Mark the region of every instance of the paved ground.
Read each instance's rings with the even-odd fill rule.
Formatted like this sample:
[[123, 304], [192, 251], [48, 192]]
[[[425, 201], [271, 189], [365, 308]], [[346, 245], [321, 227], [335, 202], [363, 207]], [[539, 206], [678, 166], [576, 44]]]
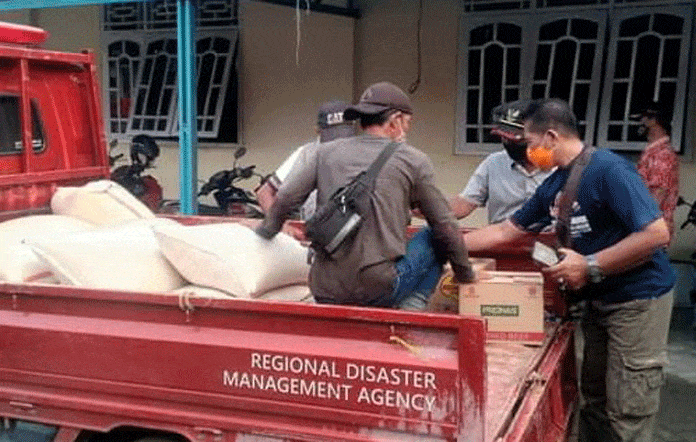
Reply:
[[655, 433], [655, 442], [696, 442], [696, 330], [694, 326], [694, 317], [692, 309], [675, 309], [671, 326], [669, 344], [670, 364], [666, 371], [667, 375], [667, 382], [662, 391], [660, 414], [658, 420], [658, 427]]
[[[660, 413], [658, 417], [658, 425], [655, 432], [654, 442], [696, 442], [696, 328], [694, 328], [694, 313], [692, 308], [677, 308], [673, 313], [669, 339], [669, 350], [670, 364], [666, 370], [666, 384], [662, 389]], [[576, 442], [576, 427], [569, 442]]]

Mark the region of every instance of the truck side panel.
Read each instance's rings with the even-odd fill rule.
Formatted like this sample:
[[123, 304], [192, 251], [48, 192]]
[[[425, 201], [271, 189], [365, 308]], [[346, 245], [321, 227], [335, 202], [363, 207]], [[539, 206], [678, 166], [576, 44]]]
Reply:
[[179, 299], [165, 295], [112, 293], [59, 287], [36, 287], [26, 294], [27, 286], [0, 285], [0, 413], [20, 417], [22, 409], [58, 422], [67, 414], [79, 419], [81, 426], [105, 431], [117, 425], [135, 425], [150, 420], [160, 428], [184, 422], [222, 430], [338, 440], [384, 440], [380, 432], [449, 440], [463, 433], [468, 441], [483, 441], [483, 406], [485, 387], [484, 322], [476, 318], [339, 307], [197, 299], [181, 301], [190, 308], [180, 309]]
[[0, 44], [0, 211], [13, 211], [46, 207], [56, 186], [81, 184], [91, 179], [110, 176], [103, 127], [96, 86], [93, 54], [67, 54], [32, 48]]

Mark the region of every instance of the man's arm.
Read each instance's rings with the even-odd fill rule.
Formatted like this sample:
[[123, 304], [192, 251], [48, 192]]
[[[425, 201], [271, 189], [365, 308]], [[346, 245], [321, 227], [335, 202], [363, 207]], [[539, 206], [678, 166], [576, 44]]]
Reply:
[[[460, 196], [461, 195], [457, 195], [452, 197], [448, 202], [456, 219], [460, 219], [466, 217], [477, 208], [479, 207], [479, 205]], [[422, 219], [425, 218], [420, 209], [416, 208], [412, 210], [412, 216]]]
[[488, 199], [489, 193], [489, 189], [490, 169], [492, 166], [494, 154], [487, 156], [477, 167], [471, 176], [462, 192], [448, 200], [455, 218], [460, 219], [464, 218], [471, 214], [474, 210], [485, 205]]
[[518, 227], [509, 220], [487, 226], [470, 232], [464, 235], [464, 241], [468, 251], [476, 251], [487, 250], [500, 245], [506, 244], [526, 236], [526, 232]]
[[416, 204], [432, 229], [437, 253], [446, 256], [452, 267], [457, 281], [461, 283], [469, 282], [475, 278], [470, 264], [467, 251], [457, 224], [445, 198], [434, 183], [434, 170], [430, 161], [426, 160], [421, 166], [418, 175], [414, 178], [415, 190], [414, 198]]
[[259, 187], [254, 190], [259, 205], [264, 213], [267, 213], [275, 200], [277, 192], [281, 184], [275, 173], [273, 173], [267, 177], [263, 183]]
[[286, 178], [285, 182], [279, 188], [273, 203], [267, 212], [263, 222], [260, 227], [256, 229], [256, 233], [265, 238], [269, 239], [275, 236], [282, 228], [284, 223], [292, 212], [304, 202], [308, 196], [316, 187], [316, 171], [317, 151], [318, 145], [314, 144], [302, 149], [301, 161], [294, 161], [294, 166]]
[[455, 218], [460, 219], [467, 217], [469, 215], [476, 209], [480, 206], [472, 201], [465, 198], [460, 195], [456, 195], [449, 200], [449, 203]]
[[[606, 275], [618, 274], [636, 267], [648, 261], [656, 250], [667, 245], [669, 241], [669, 230], [663, 218], [660, 218], [648, 225], [641, 231], [632, 233], [617, 243], [594, 254], [598, 265]], [[588, 281], [588, 264], [585, 257], [569, 249], [558, 250], [566, 256], [556, 265], [542, 270], [554, 279], [562, 278], [574, 289], [578, 289], [584, 286]]]
[[635, 267], [647, 261], [658, 248], [665, 247], [669, 243], [670, 237], [668, 228], [663, 218], [660, 218], [648, 225], [641, 231], [633, 233], [617, 243], [595, 254], [599, 266], [603, 269], [606, 274], [613, 274], [620, 273]]
[[261, 185], [254, 191], [256, 195], [259, 205], [264, 213], [267, 213], [274, 202], [278, 191], [282, 184], [294, 168], [298, 166], [298, 159], [308, 146], [314, 143], [309, 143], [299, 147], [280, 165], [276, 171], [269, 175]]

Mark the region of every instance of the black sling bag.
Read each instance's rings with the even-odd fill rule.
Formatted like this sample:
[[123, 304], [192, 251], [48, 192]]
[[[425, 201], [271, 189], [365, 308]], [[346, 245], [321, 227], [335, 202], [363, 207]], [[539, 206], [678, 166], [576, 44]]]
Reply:
[[364, 207], [363, 201], [373, 189], [376, 178], [383, 166], [398, 146], [395, 141], [386, 146], [367, 170], [360, 173], [345, 186], [338, 189], [325, 204], [318, 208], [314, 215], [306, 222], [305, 229], [306, 236], [311, 242], [311, 247], [317, 251], [321, 251], [330, 255], [337, 251], [339, 247], [355, 234], [361, 225], [363, 216], [360, 212], [360, 207]]

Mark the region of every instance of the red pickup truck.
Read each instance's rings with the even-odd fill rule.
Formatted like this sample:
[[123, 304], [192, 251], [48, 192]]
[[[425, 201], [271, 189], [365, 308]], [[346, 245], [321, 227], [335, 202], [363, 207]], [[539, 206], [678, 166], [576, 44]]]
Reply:
[[[549, 320], [543, 346], [486, 342], [486, 322], [478, 317], [378, 309], [233, 299], [182, 299], [171, 294], [110, 291], [76, 286], [0, 283], [0, 440], [74, 442], [391, 441], [565, 441], [577, 398], [572, 324]], [[72, 54], [43, 50], [37, 47], [45, 36], [40, 29], [0, 24], [0, 133], [0, 221], [50, 211], [50, 199], [58, 186], [73, 186], [110, 176], [94, 57], [91, 53]], [[485, 254], [497, 259], [498, 269], [533, 269], [526, 245]], [[546, 292], [548, 313], [561, 313], [558, 295], [550, 286]], [[173, 218], [185, 224], [220, 221], [196, 216]]]

